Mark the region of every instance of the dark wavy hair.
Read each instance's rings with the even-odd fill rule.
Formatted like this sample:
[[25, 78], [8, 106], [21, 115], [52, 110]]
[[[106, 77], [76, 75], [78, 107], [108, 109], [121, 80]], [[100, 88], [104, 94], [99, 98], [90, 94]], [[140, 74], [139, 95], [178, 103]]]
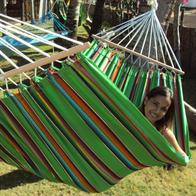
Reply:
[[[174, 113], [174, 104], [173, 95], [172, 91], [168, 88], [163, 86], [159, 86], [152, 89], [152, 90], [147, 93], [145, 97], [149, 98], [148, 99], [158, 96], [165, 96], [165, 97], [169, 96], [171, 100], [171, 102], [170, 107], [169, 107], [167, 112], [163, 118], [156, 122], [155, 127], [160, 131], [164, 129], [166, 127], [171, 128], [172, 126], [173, 117]], [[144, 114], [144, 102], [143, 100], [142, 111]]]

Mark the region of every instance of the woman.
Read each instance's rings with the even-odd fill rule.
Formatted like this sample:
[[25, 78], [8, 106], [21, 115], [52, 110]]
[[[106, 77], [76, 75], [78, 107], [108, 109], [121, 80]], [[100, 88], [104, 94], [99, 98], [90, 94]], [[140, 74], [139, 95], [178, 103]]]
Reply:
[[166, 87], [160, 86], [151, 90], [146, 96], [143, 103], [142, 110], [143, 113], [147, 118], [161, 133], [175, 149], [178, 152], [184, 156], [188, 156], [186, 154], [179, 145], [175, 137], [175, 136], [171, 130], [173, 117], [174, 109], [173, 95], [170, 89]]

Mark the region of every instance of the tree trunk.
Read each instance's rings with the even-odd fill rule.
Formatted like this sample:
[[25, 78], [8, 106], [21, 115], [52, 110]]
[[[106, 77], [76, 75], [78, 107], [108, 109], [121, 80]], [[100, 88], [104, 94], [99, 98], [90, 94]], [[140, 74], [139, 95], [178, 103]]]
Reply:
[[164, 22], [163, 20], [164, 27], [164, 31], [166, 35], [169, 27], [171, 17], [176, 3], [178, 0], [172, 0], [171, 3], [168, 4], [168, 9], [164, 17]]
[[189, 126], [189, 129], [194, 132], [196, 133], [196, 109], [194, 108], [190, 105], [184, 101], [184, 104], [186, 112], [188, 122]]
[[7, 5], [6, 0], [0, 0], [0, 13], [5, 14], [6, 14], [6, 3]]
[[98, 33], [101, 29], [103, 17], [103, 12], [105, 0], [97, 0], [95, 7], [93, 18], [93, 19], [91, 27], [90, 36], [93, 34], [94, 34]]
[[181, 60], [180, 47], [181, 47], [180, 44], [180, 34], [179, 30], [180, 20], [180, 12], [181, 2], [182, 1], [178, 0], [175, 5], [174, 11], [174, 15], [173, 30], [174, 45], [173, 48], [176, 56], [180, 64]]
[[72, 32], [68, 35], [72, 38], [75, 39], [77, 39], [77, 30], [79, 22], [80, 12], [80, 10], [81, 0], [71, 0], [68, 8], [67, 21], [67, 25], [68, 29]]
[[173, 9], [173, 6], [177, 0], [158, 0], [158, 9], [156, 13], [159, 19], [160, 23], [164, 26], [165, 26], [165, 23], [168, 17], [170, 17], [170, 15]]

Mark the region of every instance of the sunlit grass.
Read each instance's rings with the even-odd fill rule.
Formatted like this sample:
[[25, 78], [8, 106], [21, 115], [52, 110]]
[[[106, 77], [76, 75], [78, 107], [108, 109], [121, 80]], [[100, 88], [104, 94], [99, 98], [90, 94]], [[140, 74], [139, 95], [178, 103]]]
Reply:
[[144, 195], [153, 196], [161, 195], [174, 196], [194, 196], [196, 192], [196, 138], [192, 136], [191, 147], [192, 158], [188, 166], [184, 167], [179, 166], [173, 170], [167, 171], [162, 168], [158, 167], [149, 168], [133, 173], [126, 177], [117, 184], [110, 189], [104, 192], [100, 193], [85, 193], [65, 184], [59, 183], [54, 183], [37, 177], [26, 172], [20, 171], [13, 167], [2, 162], [0, 162], [0, 195], [5, 196], [19, 195], [21, 196], [32, 195], [36, 196], [38, 195], [49, 196], [47, 195], [56, 196], [60, 195], [85, 196], [89, 195], [93, 196], [104, 195], [127, 196], [137, 195], [140, 196]]

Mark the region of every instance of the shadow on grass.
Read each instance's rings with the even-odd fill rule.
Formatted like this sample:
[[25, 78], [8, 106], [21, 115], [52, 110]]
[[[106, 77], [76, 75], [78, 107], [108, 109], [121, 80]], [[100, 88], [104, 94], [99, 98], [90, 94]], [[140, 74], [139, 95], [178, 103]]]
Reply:
[[196, 146], [192, 147], [189, 148], [192, 150], [196, 150]]
[[190, 131], [190, 142], [191, 140], [194, 144], [189, 148], [193, 151], [194, 150], [196, 150], [196, 133], [192, 131]]
[[195, 132], [191, 130], [189, 130], [189, 132], [190, 140], [195, 143], [196, 143], [196, 132]]
[[42, 178], [36, 176], [28, 172], [21, 170], [15, 170], [11, 172], [3, 175], [1, 176], [0, 177], [0, 190], [12, 188], [20, 185], [23, 184], [36, 182], [42, 180]]

